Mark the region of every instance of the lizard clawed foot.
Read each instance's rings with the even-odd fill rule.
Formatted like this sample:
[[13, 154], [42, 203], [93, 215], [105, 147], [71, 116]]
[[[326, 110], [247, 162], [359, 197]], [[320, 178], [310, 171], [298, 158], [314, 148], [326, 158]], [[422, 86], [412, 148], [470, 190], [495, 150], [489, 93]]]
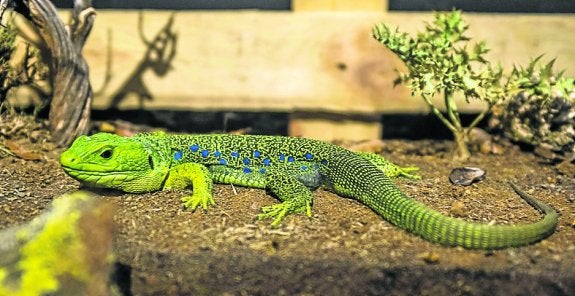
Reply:
[[412, 173], [419, 171], [420, 168], [415, 166], [410, 166], [408, 167], [398, 167], [399, 171], [399, 174], [397, 175], [411, 179], [420, 180], [422, 177], [416, 173]]
[[356, 152], [357, 155], [367, 160], [375, 166], [380, 170], [388, 177], [393, 179], [399, 177], [403, 177], [411, 179], [421, 179], [421, 176], [415, 173], [419, 168], [415, 166], [401, 167], [391, 162], [379, 155], [373, 153], [365, 152]]
[[262, 207], [262, 213], [257, 215], [257, 219], [260, 220], [271, 218], [275, 219], [271, 224], [272, 227], [276, 227], [280, 225], [283, 218], [287, 215], [291, 213], [298, 213], [305, 212], [308, 217], [311, 217], [312, 213], [311, 208], [311, 201], [306, 201], [304, 205], [299, 205], [293, 202], [289, 201], [285, 201], [275, 205]]
[[192, 196], [186, 196], [181, 199], [181, 200], [184, 204], [185, 208], [191, 209], [193, 211], [200, 205], [205, 210], [207, 210], [209, 205], [213, 206], [215, 203], [213, 198], [211, 194], [207, 192], [204, 193], [194, 192]]

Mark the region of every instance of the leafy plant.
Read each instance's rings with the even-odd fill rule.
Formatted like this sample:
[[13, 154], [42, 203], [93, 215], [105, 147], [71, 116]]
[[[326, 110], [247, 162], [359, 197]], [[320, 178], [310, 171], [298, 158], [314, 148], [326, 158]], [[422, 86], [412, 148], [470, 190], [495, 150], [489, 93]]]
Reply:
[[502, 134], [513, 141], [525, 143], [542, 149], [560, 153], [554, 156], [559, 157], [563, 154], [571, 154], [575, 152], [575, 82], [573, 78], [563, 76], [564, 71], [553, 73], [554, 59], [546, 64], [541, 63], [541, 56], [531, 60], [527, 67], [515, 67], [509, 76], [508, 85], [509, 99], [502, 102], [493, 108], [492, 116], [489, 120], [489, 126], [494, 130]]
[[509, 78], [509, 93], [525, 92], [529, 96], [533, 96], [533, 98], [539, 100], [539, 103], [543, 105], [549, 104], [555, 97], [563, 97], [575, 103], [575, 79], [568, 77], [564, 77], [564, 70], [554, 74], [553, 67], [555, 62], [555, 58], [543, 66], [541, 62], [542, 55], [531, 60], [527, 67], [515, 66]]
[[[379, 24], [374, 27], [372, 33], [373, 37], [397, 55], [407, 65], [408, 73], [400, 73], [396, 83], [405, 83], [414, 96], [421, 96], [431, 110], [453, 134], [456, 144], [456, 152], [459, 160], [468, 160], [470, 154], [467, 144], [469, 140], [469, 132], [474, 127], [486, 116], [494, 105], [505, 98], [505, 85], [501, 84], [503, 73], [502, 68], [499, 64], [493, 65], [485, 59], [484, 55], [489, 51], [484, 41], [469, 45], [469, 39], [465, 34], [469, 26], [462, 20], [460, 11], [454, 11], [447, 13], [437, 13], [433, 22], [426, 24], [425, 31], [418, 33], [414, 38], [406, 33], [401, 33], [398, 29], [392, 30], [384, 23]], [[467, 103], [472, 99], [484, 101], [488, 106], [467, 126], [462, 125], [455, 98], [459, 94], [463, 95]], [[444, 112], [432, 102], [432, 97], [442, 94]]]

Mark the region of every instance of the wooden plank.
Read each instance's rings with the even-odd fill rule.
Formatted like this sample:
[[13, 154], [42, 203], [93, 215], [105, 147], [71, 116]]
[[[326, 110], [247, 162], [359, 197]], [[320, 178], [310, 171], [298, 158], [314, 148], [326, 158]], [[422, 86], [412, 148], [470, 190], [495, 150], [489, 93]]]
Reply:
[[297, 12], [308, 11], [328, 10], [332, 10], [334, 0], [292, 0], [292, 10]]
[[354, 0], [334, 0], [334, 6], [333, 10], [338, 11], [367, 11], [382, 12], [387, 11], [388, 5], [387, 0], [364, 0], [360, 1]]
[[[171, 60], [166, 52], [163, 62], [152, 59], [144, 60], [147, 49], [138, 35], [138, 11], [99, 10], [95, 26], [84, 51], [89, 64], [94, 88], [98, 90], [102, 84], [106, 73], [106, 49], [111, 31], [112, 60], [111, 69], [112, 79], [105, 89], [93, 100], [96, 108], [110, 108], [113, 97], [128, 89], [127, 95], [117, 104], [118, 108], [140, 108], [204, 110], [230, 109], [235, 110], [266, 110], [273, 111], [318, 110], [343, 113], [414, 112], [428, 112], [422, 100], [411, 98], [408, 89], [392, 86], [396, 68], [403, 66], [396, 57], [371, 38], [370, 31], [375, 23], [382, 21], [410, 32], [422, 29], [425, 21], [432, 21], [432, 13], [375, 13], [359, 12], [347, 13], [311, 12], [305, 13], [245, 11], [241, 12], [177, 12], [170, 30], [178, 36], [175, 45], [175, 55]], [[498, 15], [469, 13], [464, 16], [471, 26], [468, 36], [486, 40], [492, 49], [490, 57], [501, 61], [505, 66], [527, 62], [530, 57], [545, 53], [548, 58], [558, 56], [556, 65], [568, 69], [566, 73], [572, 75], [575, 70], [575, 33], [575, 15]], [[169, 22], [171, 13], [160, 11], [144, 11], [143, 28], [149, 41]], [[138, 90], [147, 89], [151, 98], [138, 102]], [[477, 110], [481, 104], [463, 105], [463, 110]]]
[[366, 122], [351, 120], [339, 120], [317, 119], [304, 119], [296, 118], [290, 120], [288, 126], [288, 135], [291, 136], [311, 138], [330, 142], [333, 141], [360, 141], [380, 138], [382, 133], [382, 127], [381, 123]]
[[358, 141], [377, 138], [381, 138], [382, 132], [381, 117], [376, 114], [339, 114], [316, 112], [294, 111], [290, 116], [288, 126], [288, 135], [293, 136], [311, 138], [328, 141], [340, 140], [353, 141]]
[[292, 10], [297, 12], [308, 11], [371, 11], [382, 12], [387, 10], [388, 5], [387, 0], [364, 0], [360, 1], [354, 0], [292, 0]]

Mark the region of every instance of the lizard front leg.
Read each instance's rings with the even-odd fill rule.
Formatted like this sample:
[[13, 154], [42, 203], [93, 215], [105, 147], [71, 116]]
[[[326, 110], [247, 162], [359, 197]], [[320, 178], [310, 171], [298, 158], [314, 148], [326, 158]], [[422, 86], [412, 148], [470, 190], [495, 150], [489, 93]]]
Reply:
[[181, 199], [187, 209], [188, 208], [195, 210], [200, 204], [203, 209], [207, 209], [209, 205], [215, 205], [212, 195], [213, 183], [210, 172], [207, 167], [201, 164], [193, 163], [183, 163], [173, 167], [169, 170], [168, 175], [162, 190], [181, 189], [189, 188], [191, 184], [194, 193], [190, 196], [186, 196]]

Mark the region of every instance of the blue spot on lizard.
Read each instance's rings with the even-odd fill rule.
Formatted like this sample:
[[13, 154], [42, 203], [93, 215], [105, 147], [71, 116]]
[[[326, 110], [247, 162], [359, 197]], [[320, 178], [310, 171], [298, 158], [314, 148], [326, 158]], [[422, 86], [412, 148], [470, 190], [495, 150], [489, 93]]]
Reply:
[[201, 151], [201, 156], [205, 158], [209, 156], [209, 150], [205, 149]]
[[177, 160], [181, 160], [183, 156], [183, 152], [181, 151], [177, 151], [174, 155], [174, 159]]

